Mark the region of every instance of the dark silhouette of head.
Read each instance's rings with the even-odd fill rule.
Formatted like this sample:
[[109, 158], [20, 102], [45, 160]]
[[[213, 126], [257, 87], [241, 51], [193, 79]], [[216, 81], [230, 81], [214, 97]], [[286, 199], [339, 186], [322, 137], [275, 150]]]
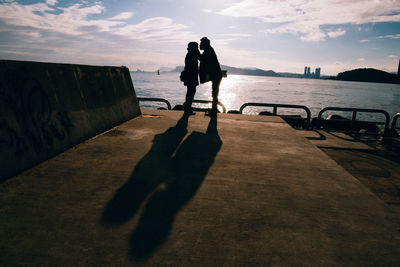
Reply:
[[198, 46], [198, 43], [196, 42], [191, 42], [189, 43], [188, 44], [188, 49], [187, 47], [188, 53], [189, 54], [193, 55], [197, 58], [199, 57], [200, 53]]
[[196, 42], [189, 42], [188, 45], [188, 49], [187, 47], [188, 50], [193, 49], [198, 49], [198, 43]]
[[206, 48], [210, 46], [210, 41], [207, 37], [203, 37], [202, 39], [201, 37], [200, 48], [201, 50], [205, 50]]
[[188, 48], [187, 48], [189, 53], [200, 53], [198, 52], [199, 50], [199, 44], [196, 42], [192, 42], [188, 43]]

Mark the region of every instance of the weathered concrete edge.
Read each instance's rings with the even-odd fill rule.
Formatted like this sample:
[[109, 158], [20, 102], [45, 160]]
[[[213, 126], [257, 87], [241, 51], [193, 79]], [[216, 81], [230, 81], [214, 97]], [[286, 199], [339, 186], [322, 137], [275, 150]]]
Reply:
[[98, 134], [140, 115], [141, 113], [139, 105], [128, 68], [122, 67], [93, 66], [0, 60], [0, 146], [1, 150], [0, 159], [2, 163], [0, 167], [0, 183], [5, 180], [54, 156]]

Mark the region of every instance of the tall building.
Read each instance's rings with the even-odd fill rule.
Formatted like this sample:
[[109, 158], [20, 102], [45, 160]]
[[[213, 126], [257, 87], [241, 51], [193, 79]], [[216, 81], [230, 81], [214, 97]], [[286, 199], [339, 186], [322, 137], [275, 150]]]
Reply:
[[399, 61], [398, 72], [397, 74], [400, 78], [400, 58]]
[[316, 68], [315, 72], [315, 76], [316, 78], [320, 78], [321, 68]]
[[303, 77], [308, 78], [320, 78], [321, 68], [316, 68], [315, 70], [315, 74], [313, 71], [311, 74], [311, 67], [307, 66], [306, 65], [304, 69], [304, 73]]

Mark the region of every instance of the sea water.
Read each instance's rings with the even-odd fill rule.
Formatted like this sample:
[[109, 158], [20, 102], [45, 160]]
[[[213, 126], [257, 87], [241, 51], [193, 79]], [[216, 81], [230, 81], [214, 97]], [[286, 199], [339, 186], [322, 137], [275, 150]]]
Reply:
[[[400, 84], [390, 84], [340, 81], [331, 80], [273, 77], [238, 75], [231, 75], [223, 79], [220, 88], [219, 99], [228, 110], [239, 110], [244, 103], [250, 102], [303, 105], [307, 106], [311, 111], [313, 117], [318, 116], [319, 111], [326, 107], [341, 107], [375, 109], [382, 109], [387, 111], [392, 119], [395, 114], [400, 112]], [[152, 73], [131, 73], [134, 86], [137, 96], [142, 97], [152, 97], [163, 98], [169, 101], [172, 106], [183, 103], [185, 99], [186, 88], [179, 78], [180, 73], [172, 72], [163, 72], [159, 75]], [[195, 99], [202, 100], [211, 100], [211, 82], [197, 86]], [[357, 113], [357, 119], [380, 121], [384, 121], [385, 117], [381, 114], [369, 113]], [[272, 111], [272, 108], [260, 107], [247, 107], [242, 113], [255, 114], [261, 111]], [[305, 112], [301, 110], [287, 109], [278, 109], [278, 114], [297, 114], [305, 116]], [[141, 107], [148, 108], [162, 107], [164, 103], [141, 102]], [[323, 116], [334, 113], [351, 118], [351, 113], [339, 112], [325, 112]]]

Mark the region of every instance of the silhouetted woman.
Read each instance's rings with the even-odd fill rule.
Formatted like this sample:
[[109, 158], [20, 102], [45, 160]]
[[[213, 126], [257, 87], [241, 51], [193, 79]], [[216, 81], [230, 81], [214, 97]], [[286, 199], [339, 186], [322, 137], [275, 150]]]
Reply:
[[200, 55], [200, 51], [199, 51], [197, 42], [190, 42], [187, 49], [188, 51], [185, 58], [185, 65], [184, 69], [185, 77], [184, 83], [187, 87], [186, 100], [184, 108], [185, 115], [193, 115], [195, 114], [192, 109], [192, 104], [196, 90], [196, 86], [199, 85], [198, 74], [198, 59]]

